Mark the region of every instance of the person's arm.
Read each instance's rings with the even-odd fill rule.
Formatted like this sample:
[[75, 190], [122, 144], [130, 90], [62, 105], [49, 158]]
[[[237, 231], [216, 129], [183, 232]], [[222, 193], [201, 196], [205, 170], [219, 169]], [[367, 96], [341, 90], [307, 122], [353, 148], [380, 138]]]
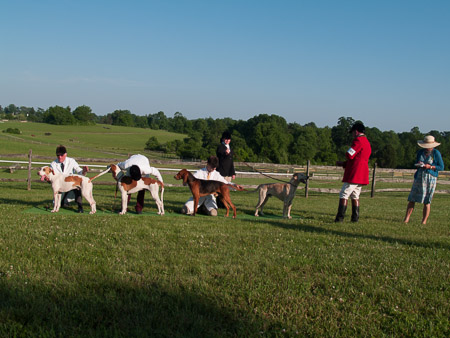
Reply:
[[355, 138], [351, 146], [347, 151], [345, 155], [346, 155], [346, 158], [351, 160], [361, 151], [362, 147], [362, 145], [359, 139], [357, 138]]
[[231, 168], [232, 178], [234, 181], [236, 174], [234, 164], [234, 152], [232, 149], [230, 153], [231, 157]]
[[73, 172], [79, 175], [83, 175], [84, 176], [89, 170], [88, 166], [86, 166], [80, 167], [76, 160], [72, 159], [71, 159], [73, 162]]
[[217, 148], [216, 153], [217, 157], [220, 157], [218, 158], [225, 156], [226, 152], [225, 154], [226, 147], [223, 146], [223, 144], [220, 144]]
[[126, 170], [127, 168], [127, 161], [122, 161], [124, 162], [120, 162], [116, 165], [122, 170]]
[[441, 155], [439, 151], [438, 150], [434, 150], [434, 162], [430, 169], [437, 171], [441, 171], [444, 170], [444, 163]]

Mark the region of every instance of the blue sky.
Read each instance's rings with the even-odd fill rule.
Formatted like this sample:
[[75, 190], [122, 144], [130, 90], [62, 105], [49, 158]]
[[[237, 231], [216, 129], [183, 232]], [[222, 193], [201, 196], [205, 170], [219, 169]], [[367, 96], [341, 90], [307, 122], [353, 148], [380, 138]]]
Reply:
[[0, 37], [0, 105], [12, 104], [45, 109], [55, 105], [75, 107], [82, 105], [90, 106], [95, 114], [104, 115], [119, 109], [126, 109], [137, 115], [153, 114], [163, 110], [168, 117], [179, 111], [189, 119], [226, 117], [245, 120], [259, 114], [275, 114], [302, 125], [311, 122], [320, 127], [336, 125], [340, 116], [362, 120], [367, 125], [381, 130], [408, 131], [417, 125], [423, 133], [431, 130], [450, 131], [450, 0], [384, 0], [370, 1], [360, 0], [268, 1], [264, 0], [216, 1], [212, 0], [160, 1], [84, 1], [24, 1], [18, 0], [1, 2]]

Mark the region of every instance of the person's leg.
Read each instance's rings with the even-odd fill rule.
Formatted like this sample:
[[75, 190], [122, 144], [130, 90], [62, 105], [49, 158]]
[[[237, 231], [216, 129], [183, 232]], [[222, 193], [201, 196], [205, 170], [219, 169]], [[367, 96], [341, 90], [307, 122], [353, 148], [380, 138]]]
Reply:
[[351, 221], [354, 222], [358, 222], [359, 218], [359, 199], [352, 199], [352, 212]]
[[339, 201], [338, 211], [336, 216], [335, 218], [335, 222], [343, 222], [345, 215], [347, 207], [348, 200], [346, 199], [341, 198]]
[[138, 214], [141, 214], [144, 206], [144, 204], [145, 190], [140, 190], [137, 195], [137, 199], [135, 209]]
[[353, 190], [352, 186], [348, 183], [344, 183], [340, 192], [340, 196], [338, 210], [334, 221], [337, 222], [343, 222], [345, 215], [347, 207], [348, 202], [348, 198], [349, 198]]
[[423, 211], [423, 215], [422, 224], [426, 224], [428, 218], [430, 213], [431, 208], [431, 204], [427, 203], [429, 204], [424, 204]]
[[354, 188], [352, 194], [351, 192], [352, 206], [352, 212], [351, 221], [354, 222], [358, 222], [359, 218], [359, 211], [360, 207], [359, 198], [362, 188], [362, 186], [360, 185], [356, 185], [358, 186]]
[[409, 201], [407, 206], [406, 213], [404, 220], [404, 223], [408, 223], [410, 219], [410, 217], [413, 211], [415, 206], [415, 202]]
[[213, 216], [217, 216], [218, 214], [217, 210], [218, 208], [216, 201], [216, 199], [214, 195], [207, 195], [209, 196], [205, 196], [204, 206], [206, 207], [207, 213], [208, 215]]
[[82, 213], [84, 212], [83, 210], [82, 201], [81, 190], [77, 189], [74, 189], [73, 191], [75, 196], [75, 200], [78, 206], [78, 213]]

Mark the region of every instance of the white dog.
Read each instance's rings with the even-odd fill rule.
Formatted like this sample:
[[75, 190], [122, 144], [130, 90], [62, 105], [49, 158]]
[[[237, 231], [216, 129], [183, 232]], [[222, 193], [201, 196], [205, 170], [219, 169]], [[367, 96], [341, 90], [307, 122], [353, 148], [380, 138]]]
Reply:
[[[157, 205], [158, 209], [157, 214], [164, 215], [163, 192], [164, 194], [164, 184], [158, 180], [151, 178], [147, 177], [143, 177], [137, 181], [128, 176], [123, 175], [120, 168], [116, 164], [111, 164], [110, 167], [113, 177], [117, 182], [117, 186], [121, 193], [122, 205], [122, 211], [118, 214], [122, 215], [127, 212], [128, 195], [133, 193], [138, 192], [144, 189], [148, 190], [151, 194]], [[159, 196], [159, 187], [161, 187], [161, 199]]]
[[77, 188], [81, 190], [82, 195], [89, 203], [91, 207], [90, 215], [96, 213], [96, 203], [93, 197], [93, 185], [88, 177], [83, 176], [79, 175], [67, 175], [59, 173], [55, 173], [51, 167], [45, 166], [39, 170], [38, 174], [41, 178], [41, 181], [47, 180], [51, 183], [53, 191], [54, 199], [54, 209], [50, 212], [58, 212], [60, 208], [61, 200], [61, 193], [67, 192]]

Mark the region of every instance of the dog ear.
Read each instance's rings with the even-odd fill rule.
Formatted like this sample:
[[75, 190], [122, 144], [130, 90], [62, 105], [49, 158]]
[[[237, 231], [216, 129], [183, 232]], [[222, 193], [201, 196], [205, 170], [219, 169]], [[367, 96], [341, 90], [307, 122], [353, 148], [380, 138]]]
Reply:
[[188, 171], [185, 169], [183, 169], [183, 184], [186, 185], [189, 175]]

